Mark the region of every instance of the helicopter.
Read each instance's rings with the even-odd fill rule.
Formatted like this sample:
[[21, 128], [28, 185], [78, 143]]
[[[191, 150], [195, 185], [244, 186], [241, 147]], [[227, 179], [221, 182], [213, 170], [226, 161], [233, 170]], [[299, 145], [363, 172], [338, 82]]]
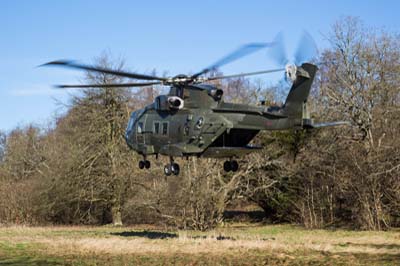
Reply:
[[[148, 158], [151, 154], [157, 156], [162, 155], [169, 157], [169, 163], [164, 166], [164, 175], [180, 175], [180, 166], [173, 158], [192, 156], [210, 158], [226, 158], [222, 168], [227, 172], [236, 172], [240, 168], [236, 158], [263, 148], [248, 143], [262, 130], [310, 129], [348, 124], [343, 121], [314, 124], [307, 109], [307, 100], [317, 69], [316, 65], [306, 62], [295, 64], [288, 64], [279, 40], [269, 43], [252, 43], [244, 45], [216, 62], [210, 66], [192, 75], [179, 75], [172, 77], [162, 77], [121, 71], [76, 63], [72, 61], [62, 60], [49, 62], [43, 65], [50, 66], [57, 66], [109, 74], [139, 80], [145, 80], [146, 82], [111, 84], [58, 85], [59, 88], [98, 88], [139, 87], [159, 85], [165, 85], [170, 87], [169, 93], [165, 95], [160, 95], [155, 98], [154, 102], [141, 109], [132, 112], [126, 128], [125, 139], [128, 146], [143, 157], [137, 166], [141, 169], [152, 167]], [[286, 100], [282, 106], [268, 106], [225, 102], [223, 98], [223, 89], [206, 82], [229, 78], [265, 74], [275, 72], [284, 72], [286, 77], [292, 84]], [[208, 73], [226, 64], [264, 48], [271, 49], [275, 56], [285, 67], [274, 69], [230, 75], [204, 76]], [[298, 61], [307, 46], [307, 35], [296, 55]]]

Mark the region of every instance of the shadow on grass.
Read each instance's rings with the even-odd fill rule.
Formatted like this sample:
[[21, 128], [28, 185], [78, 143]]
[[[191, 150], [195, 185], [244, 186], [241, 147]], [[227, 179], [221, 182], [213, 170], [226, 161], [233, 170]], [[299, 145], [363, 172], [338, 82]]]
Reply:
[[190, 236], [187, 238], [194, 239], [208, 239], [212, 238], [210, 239], [223, 240], [230, 240], [235, 241], [237, 240], [233, 237], [220, 235], [215, 237], [205, 236]]
[[159, 239], [176, 238], [179, 236], [178, 235], [174, 233], [163, 232], [157, 231], [150, 231], [144, 230], [146, 231], [134, 231], [114, 232], [110, 234], [112, 235], [126, 237], [144, 237], [150, 239]]
[[[176, 238], [179, 236], [175, 233], [172, 233], [156, 231], [150, 231], [146, 230], [144, 231], [131, 231], [117, 232], [109, 233], [112, 235], [126, 237], [144, 237], [150, 239], [161, 239]], [[219, 235], [215, 237], [213, 237], [217, 240], [236, 240], [235, 238], [228, 236]], [[211, 237], [207, 236], [190, 236], [187, 238], [196, 239], [207, 239]]]
[[51, 259], [49, 260], [45, 259], [41, 259], [30, 257], [17, 257], [19, 258], [14, 258], [4, 259], [0, 258], [0, 264], [1, 266], [10, 265], [14, 266], [19, 265], [35, 266], [37, 265], [44, 266], [48, 266], [65, 265], [58, 261]]

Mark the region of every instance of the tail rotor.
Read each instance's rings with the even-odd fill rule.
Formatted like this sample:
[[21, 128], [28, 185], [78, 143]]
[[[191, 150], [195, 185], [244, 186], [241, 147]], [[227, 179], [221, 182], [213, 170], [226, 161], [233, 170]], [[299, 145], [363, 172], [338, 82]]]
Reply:
[[280, 67], [285, 67], [285, 74], [284, 79], [288, 82], [292, 83], [296, 80], [298, 67], [304, 63], [311, 60], [316, 56], [317, 52], [317, 47], [315, 42], [311, 35], [304, 30], [297, 46], [296, 51], [293, 56], [292, 62], [287, 55], [284, 42], [284, 37], [282, 32], [278, 33], [274, 41], [275, 45], [268, 50], [268, 56]]

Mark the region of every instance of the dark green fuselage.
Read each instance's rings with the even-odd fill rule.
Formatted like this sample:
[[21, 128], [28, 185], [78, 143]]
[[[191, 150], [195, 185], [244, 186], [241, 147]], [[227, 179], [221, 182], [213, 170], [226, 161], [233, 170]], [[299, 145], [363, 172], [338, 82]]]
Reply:
[[188, 97], [184, 99], [184, 107], [176, 111], [157, 110], [156, 104], [147, 105], [144, 109], [134, 112], [131, 117], [132, 121], [127, 129], [127, 142], [130, 147], [142, 155], [159, 154], [173, 156], [190, 156], [194, 155], [208, 157], [231, 157], [245, 154], [254, 150], [248, 144], [260, 130], [279, 130], [291, 128], [296, 125], [301, 125], [301, 119], [293, 119], [269, 112], [265, 106], [256, 106], [244, 104], [226, 103], [222, 100], [216, 101], [204, 90], [199, 90], [187, 87]]
[[[248, 145], [260, 130], [284, 130], [303, 126], [305, 120], [303, 109], [305, 105], [316, 69], [314, 65], [301, 66], [308, 70], [304, 77], [300, 77], [294, 84], [283, 107], [271, 107], [223, 102], [222, 96], [217, 98], [214, 93], [219, 89], [210, 85], [190, 85], [182, 87], [171, 87], [170, 95], [158, 97], [154, 103], [140, 110], [133, 112], [126, 131], [126, 140], [129, 147], [143, 155], [159, 154], [171, 156], [236, 157], [254, 151], [255, 147]], [[183, 100], [184, 106], [178, 110], [166, 109], [160, 101], [172, 96], [178, 96]]]

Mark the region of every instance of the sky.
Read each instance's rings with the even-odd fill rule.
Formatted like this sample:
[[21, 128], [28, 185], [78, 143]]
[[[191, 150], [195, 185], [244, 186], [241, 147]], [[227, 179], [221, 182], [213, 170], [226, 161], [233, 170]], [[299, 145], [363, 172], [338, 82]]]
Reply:
[[[82, 72], [60, 68], [36, 67], [46, 62], [59, 59], [71, 59], [86, 63], [92, 63], [94, 59], [106, 51], [125, 60], [127, 69], [141, 73], [148, 73], [155, 69], [160, 73], [166, 72], [170, 75], [193, 73], [206, 67], [224, 55], [246, 43], [272, 41], [280, 30], [284, 33], [287, 53], [293, 55], [298, 40], [304, 30], [311, 34], [320, 50], [330, 46], [326, 38], [334, 22], [345, 16], [359, 17], [366, 26], [385, 29], [389, 31], [398, 33], [400, 22], [397, 12], [400, 8], [400, 1], [344, 0], [319, 1], [303, 0], [270, 1], [264, 0], [232, 1], [218, 0], [188, 1], [136, 1], [68, 0], [62, 1], [46, 0], [1, 0], [0, 5], [0, 130], [8, 132], [14, 128], [24, 126], [30, 123], [45, 125], [51, 122], [54, 117], [61, 114], [66, 110], [62, 103], [67, 103], [70, 92], [54, 89], [55, 84], [77, 84], [82, 78]], [[237, 61], [220, 69], [226, 74], [255, 71], [277, 67], [264, 50]], [[275, 82], [277, 78], [265, 75], [259, 77], [267, 84]]]

